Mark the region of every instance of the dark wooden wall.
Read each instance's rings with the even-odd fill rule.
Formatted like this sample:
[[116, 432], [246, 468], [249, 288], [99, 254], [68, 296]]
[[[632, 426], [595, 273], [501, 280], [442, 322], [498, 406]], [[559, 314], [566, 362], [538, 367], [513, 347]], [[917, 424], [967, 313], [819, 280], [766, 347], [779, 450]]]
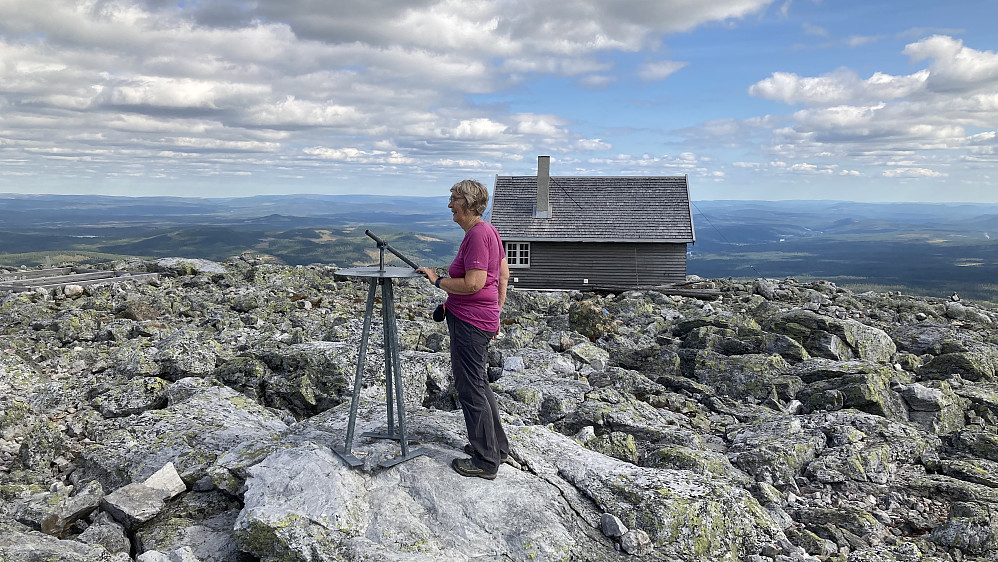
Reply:
[[538, 289], [576, 289], [580, 290], [615, 289], [680, 283], [686, 281], [686, 244], [645, 243], [594, 243], [530, 242], [530, 268], [510, 268], [510, 285], [521, 288]]

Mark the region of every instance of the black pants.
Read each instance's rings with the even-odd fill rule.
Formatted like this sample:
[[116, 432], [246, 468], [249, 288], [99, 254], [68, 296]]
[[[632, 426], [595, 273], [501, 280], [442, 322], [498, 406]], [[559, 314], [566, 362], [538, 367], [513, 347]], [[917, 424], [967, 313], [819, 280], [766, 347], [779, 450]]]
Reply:
[[447, 314], [447, 320], [450, 337], [451, 358], [456, 387], [466, 423], [469, 440], [475, 452], [472, 460], [477, 467], [490, 472], [496, 471], [501, 463], [501, 458], [508, 456], [510, 447], [502, 426], [497, 403], [489, 383], [487, 357], [488, 346], [493, 335], [457, 318], [452, 314]]

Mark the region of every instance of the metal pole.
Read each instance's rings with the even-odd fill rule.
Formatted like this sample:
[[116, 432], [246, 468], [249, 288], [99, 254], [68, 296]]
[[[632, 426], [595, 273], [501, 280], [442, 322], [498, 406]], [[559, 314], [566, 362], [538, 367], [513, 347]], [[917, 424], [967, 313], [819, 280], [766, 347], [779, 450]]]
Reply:
[[407, 458], [409, 454], [406, 430], [406, 422], [404, 400], [404, 387], [402, 381], [400, 365], [400, 355], [397, 322], [395, 311], [393, 289], [393, 283], [389, 280], [388, 287], [388, 299], [384, 305], [386, 309], [390, 309], [386, 316], [390, 320], [386, 323], [390, 326], [391, 337], [390, 342], [392, 349], [392, 361], [395, 380], [395, 395], [397, 407], [399, 432], [402, 458]]
[[390, 342], [392, 338], [390, 331], [391, 308], [389, 307], [392, 297], [391, 287], [392, 279], [382, 279], [382, 313], [383, 318], [384, 352], [385, 359], [384, 370], [386, 393], [387, 423], [387, 435], [390, 439], [395, 437], [394, 409], [392, 404], [394, 379], [393, 374], [393, 347]]
[[344, 453], [350, 454], [355, 430], [363, 372], [366, 356], [366, 352], [372, 320], [377, 278], [370, 278], [369, 288], [361, 340], [360, 344], [349, 418], [346, 440]]

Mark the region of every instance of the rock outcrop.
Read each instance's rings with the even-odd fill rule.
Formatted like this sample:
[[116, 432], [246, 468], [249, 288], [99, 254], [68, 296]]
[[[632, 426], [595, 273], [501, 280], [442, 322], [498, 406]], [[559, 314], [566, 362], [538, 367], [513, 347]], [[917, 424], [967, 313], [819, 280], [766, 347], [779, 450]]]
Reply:
[[0, 295], [0, 561], [131, 562], [321, 562], [345, 560], [496, 560], [841, 561], [861, 562], [998, 560], [998, 335], [998, 312], [972, 303], [880, 293], [854, 293], [826, 282], [701, 280], [722, 295], [707, 301], [650, 290], [605, 294], [569, 292], [512, 292], [488, 364], [513, 450], [495, 482], [461, 477], [448, 467], [467, 441], [449, 367], [447, 329], [429, 316], [443, 294], [419, 279], [403, 281], [396, 291], [407, 428], [421, 455], [386, 469], [378, 464], [399, 455], [398, 442], [361, 436], [387, 426], [381, 324], [372, 327], [352, 451], [364, 464], [352, 469], [335, 453], [345, 444], [367, 286], [325, 266], [283, 267], [240, 258], [218, 263], [178, 258], [127, 264], [160, 273], [159, 279]]

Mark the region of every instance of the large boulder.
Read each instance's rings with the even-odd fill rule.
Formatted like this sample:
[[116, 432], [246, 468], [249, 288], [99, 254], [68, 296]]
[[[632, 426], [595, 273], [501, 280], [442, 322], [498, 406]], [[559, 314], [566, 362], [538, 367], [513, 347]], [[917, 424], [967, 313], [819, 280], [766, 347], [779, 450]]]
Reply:
[[[761, 401], [775, 394], [782, 394], [784, 398], [792, 398], [800, 384], [800, 380], [790, 380], [786, 376], [790, 366], [780, 355], [746, 354], [732, 356], [722, 355], [710, 350], [700, 350], [692, 357], [687, 357], [687, 363], [684, 367], [684, 371], [690, 371], [697, 381], [714, 389], [717, 394], [736, 397], [751, 397]], [[779, 392], [789, 385], [793, 391], [789, 392]]]
[[923, 384], [916, 382], [905, 386], [901, 391], [901, 395], [907, 404], [910, 420], [926, 430], [940, 435], [949, 434], [962, 428], [965, 424], [965, 411], [969, 405], [970, 401], [957, 395], [946, 381], [927, 381]]
[[752, 476], [755, 480], [768, 483], [782, 490], [798, 490], [796, 477], [801, 475], [810, 462], [814, 460], [826, 446], [827, 438], [819, 428], [806, 427], [796, 416], [762, 421], [745, 425], [734, 430], [728, 436], [731, 444], [727, 452], [732, 464]]
[[947, 521], [934, 529], [929, 536], [930, 541], [948, 548], [956, 548], [965, 553], [973, 555], [983, 555], [988, 554], [992, 556], [998, 552], [998, 514], [992, 505], [973, 502], [959, 502], [952, 505]]
[[998, 347], [989, 345], [981, 345], [972, 350], [940, 354], [930, 359], [919, 369], [919, 374], [926, 377], [946, 379], [955, 374], [972, 381], [994, 381], [998, 365]]
[[74, 481], [98, 480], [108, 490], [146, 479], [172, 460], [184, 482], [192, 483], [207, 475], [207, 471], [216, 458], [245, 441], [272, 437], [287, 429], [286, 424], [267, 409], [226, 387], [214, 386], [204, 379], [188, 378], [171, 385], [169, 403], [166, 408], [105, 420], [88, 429], [88, 436], [96, 443], [84, 451], [73, 474]]
[[844, 361], [855, 359], [870, 361], [889, 361], [897, 349], [889, 335], [882, 330], [851, 319], [842, 319], [824, 316], [810, 310], [796, 309], [776, 316], [767, 323], [767, 328], [771, 331], [789, 336], [802, 345], [810, 354], [820, 357]]
[[[889, 366], [866, 361], [837, 362], [824, 359], [817, 359], [796, 365], [790, 372], [800, 378], [805, 385], [798, 394], [798, 398], [812, 410], [833, 410], [843, 408], [853, 408], [895, 420], [908, 420], [907, 408], [900, 395], [893, 390], [893, 381], [902, 376]], [[836, 407], [829, 407], [828, 395], [836, 396]]]
[[883, 417], [856, 411], [844, 410], [838, 412], [813, 414], [800, 419], [803, 426], [822, 432], [826, 437], [826, 446], [806, 468], [806, 475], [814, 481], [825, 484], [849, 482], [868, 482], [882, 485], [893, 481], [899, 467], [917, 462], [926, 453], [933, 452], [942, 445], [939, 438], [932, 434], [922, 432], [908, 424], [888, 420]]

